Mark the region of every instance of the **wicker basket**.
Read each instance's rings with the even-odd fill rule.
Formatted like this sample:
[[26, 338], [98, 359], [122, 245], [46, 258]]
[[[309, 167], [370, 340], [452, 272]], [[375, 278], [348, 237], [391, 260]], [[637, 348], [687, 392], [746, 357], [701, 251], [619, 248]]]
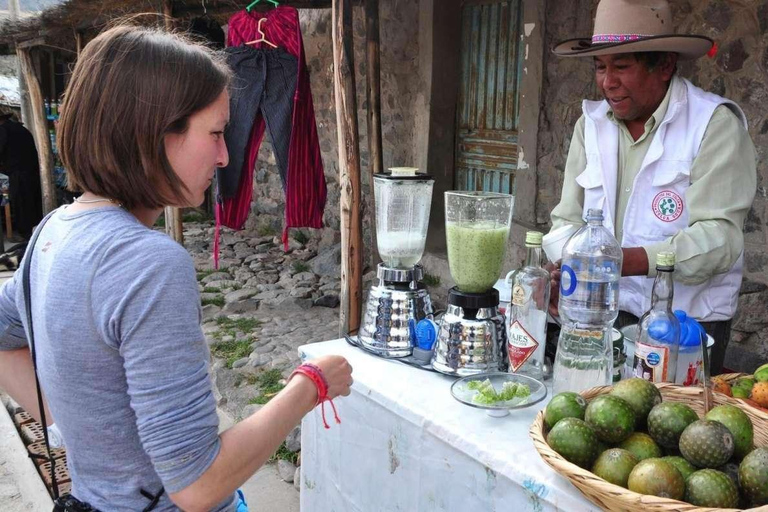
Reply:
[[[670, 512], [675, 511], [693, 511], [702, 512], [718, 509], [701, 508], [680, 501], [635, 493], [624, 488], [610, 483], [598, 477], [589, 471], [569, 462], [549, 447], [546, 441], [546, 429], [544, 421], [544, 411], [540, 411], [531, 427], [529, 432], [535, 447], [545, 462], [560, 474], [568, 478], [587, 498], [600, 507], [606, 510], [627, 512], [648, 511]], [[738, 407], [744, 411], [754, 424], [755, 446], [768, 446], [768, 414], [744, 405], [741, 401], [731, 398], [719, 393], [713, 393], [713, 405], [731, 404]], [[686, 387], [670, 384], [657, 384], [664, 401], [685, 403], [691, 406], [699, 415], [703, 417], [703, 387]], [[604, 386], [590, 389], [580, 393], [588, 400], [610, 391], [612, 386]], [[768, 511], [766, 506], [748, 510]]]
[[[740, 373], [730, 373], [728, 374], [723, 374], [716, 376], [726, 381], [727, 383], [732, 385], [733, 381], [737, 380], [738, 378], [745, 377], [750, 377], [750, 374]], [[734, 398], [735, 399], [741, 401], [742, 403], [752, 407], [763, 413], [768, 413], [768, 408], [763, 407], [756, 402], [750, 399]]]

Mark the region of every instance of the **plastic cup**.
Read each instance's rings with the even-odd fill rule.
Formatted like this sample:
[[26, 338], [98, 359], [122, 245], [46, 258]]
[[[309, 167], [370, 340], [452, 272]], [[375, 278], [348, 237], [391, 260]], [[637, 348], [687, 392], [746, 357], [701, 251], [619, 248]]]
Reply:
[[542, 247], [546, 254], [549, 261], [555, 262], [561, 259], [564, 246], [568, 240], [579, 228], [579, 226], [572, 224], [567, 224], [556, 229], [543, 236]]

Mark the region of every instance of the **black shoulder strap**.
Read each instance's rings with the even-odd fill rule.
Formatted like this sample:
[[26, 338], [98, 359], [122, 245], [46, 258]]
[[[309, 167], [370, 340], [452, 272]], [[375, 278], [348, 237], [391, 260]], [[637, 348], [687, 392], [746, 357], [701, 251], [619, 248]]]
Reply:
[[26, 313], [32, 360], [35, 371], [35, 378], [37, 390], [38, 405], [40, 412], [43, 434], [49, 461], [51, 465], [51, 473], [52, 491], [54, 500], [58, 499], [59, 493], [55, 472], [55, 460], [52, 455], [49, 440], [44, 405], [38, 376], [33, 328], [31, 302], [31, 292], [30, 279], [31, 265], [35, 246], [40, 233], [52, 214], [49, 214], [42, 219], [29, 242], [26, 251], [26, 256], [22, 273], [22, 282]]

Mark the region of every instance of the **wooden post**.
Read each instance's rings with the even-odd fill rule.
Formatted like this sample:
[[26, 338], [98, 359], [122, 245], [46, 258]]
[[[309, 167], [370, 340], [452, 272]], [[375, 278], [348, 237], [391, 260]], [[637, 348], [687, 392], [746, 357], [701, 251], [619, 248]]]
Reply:
[[[165, 232], [180, 244], [183, 245], [183, 227], [181, 211], [179, 208], [171, 207], [164, 208], [165, 218]], [[163, 9], [165, 28], [169, 31], [173, 30], [173, 0], [164, 0], [163, 5]]]
[[11, 213], [10, 203], [7, 203], [4, 205], [5, 219], [6, 238], [10, 240], [12, 238], [13, 234], [12, 226]]
[[83, 46], [83, 33], [80, 31], [76, 30], [75, 32], [75, 36], [76, 50], [78, 57], [80, 56]]
[[53, 157], [44, 106], [44, 102], [39, 75], [35, 72], [36, 66], [30, 48], [21, 48], [17, 46], [16, 51], [21, 66], [21, 70], [29, 91], [32, 115], [32, 126], [35, 136], [40, 167], [42, 193], [43, 197], [43, 213], [47, 214], [56, 207], [56, 198], [53, 180]]
[[366, 0], [365, 7], [366, 25], [367, 75], [367, 99], [368, 103], [367, 118], [368, 140], [372, 173], [377, 174], [383, 172], [381, 114], [380, 79], [380, 49], [379, 14], [379, 0]]
[[49, 89], [51, 102], [58, 101], [58, 98], [56, 88], [55, 65], [55, 56], [53, 50], [48, 50], [46, 53], [48, 67], [49, 79]]
[[369, 208], [372, 248], [370, 252], [371, 259], [370, 264], [373, 269], [378, 261], [377, 246], [377, 236], [375, 220], [375, 213], [376, 209], [373, 174], [383, 173], [381, 114], [380, 83], [380, 42], [379, 19], [379, 0], [365, 0], [367, 75], [366, 88], [368, 108], [367, 113], [367, 128], [369, 155]]
[[362, 288], [362, 239], [360, 210], [361, 178], [353, 44], [352, 13], [352, 0], [333, 0], [332, 8], [333, 12], [332, 28], [334, 66], [334, 83], [338, 139], [341, 198], [341, 300], [340, 331], [342, 335], [347, 333], [354, 334], [358, 331], [360, 324]]

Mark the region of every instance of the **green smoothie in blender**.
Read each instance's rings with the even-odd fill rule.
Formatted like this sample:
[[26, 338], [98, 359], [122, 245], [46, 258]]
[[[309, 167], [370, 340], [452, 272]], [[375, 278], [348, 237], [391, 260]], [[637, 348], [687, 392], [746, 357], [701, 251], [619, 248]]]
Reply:
[[446, 222], [446, 238], [450, 271], [458, 287], [462, 292], [471, 293], [481, 293], [491, 289], [499, 277], [509, 232], [509, 227], [492, 222], [467, 223]]

